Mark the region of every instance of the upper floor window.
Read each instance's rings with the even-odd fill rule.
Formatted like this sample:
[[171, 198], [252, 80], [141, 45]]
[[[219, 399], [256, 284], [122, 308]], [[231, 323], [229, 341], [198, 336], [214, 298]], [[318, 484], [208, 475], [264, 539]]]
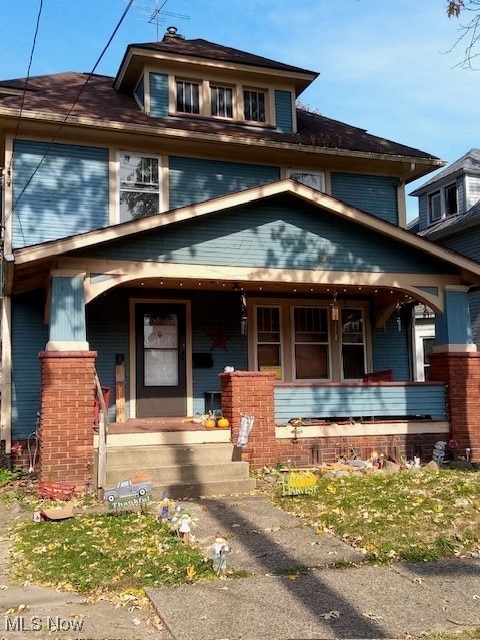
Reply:
[[454, 183], [438, 190], [428, 195], [428, 207], [429, 223], [431, 224], [441, 219], [446, 216], [452, 215], [458, 213], [457, 192], [456, 184]]
[[211, 112], [212, 116], [215, 116], [227, 118], [233, 118], [233, 89], [229, 87], [210, 85], [211, 97]]
[[119, 153], [119, 221], [124, 222], [157, 214], [160, 210], [160, 164], [158, 158], [130, 153]]
[[177, 80], [176, 85], [176, 110], [179, 112], [194, 114], [200, 114], [200, 85], [196, 82]]
[[244, 116], [245, 120], [256, 122], [266, 122], [266, 96], [264, 91], [254, 90], [244, 90]]
[[323, 172], [317, 172], [305, 171], [294, 169], [287, 169], [287, 177], [288, 177], [314, 189], [321, 192], [325, 192], [325, 177]]

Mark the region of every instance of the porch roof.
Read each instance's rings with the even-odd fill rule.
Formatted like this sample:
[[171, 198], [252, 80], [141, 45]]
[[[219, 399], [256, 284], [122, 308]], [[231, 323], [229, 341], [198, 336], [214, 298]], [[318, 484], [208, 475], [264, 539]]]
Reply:
[[131, 238], [138, 234], [167, 227], [181, 222], [199, 220], [206, 216], [210, 216], [277, 196], [288, 194], [316, 208], [325, 210], [340, 219], [349, 221], [370, 232], [375, 235], [379, 234], [402, 244], [408, 249], [419, 251], [427, 256], [444, 262], [446, 266], [459, 270], [464, 280], [469, 283], [480, 283], [480, 267], [478, 263], [375, 216], [348, 205], [337, 199], [289, 179], [285, 179], [212, 199], [207, 201], [146, 218], [131, 221], [56, 240], [14, 250], [12, 258], [15, 266], [32, 267], [35, 263], [49, 261], [73, 251], [98, 247], [115, 240]]

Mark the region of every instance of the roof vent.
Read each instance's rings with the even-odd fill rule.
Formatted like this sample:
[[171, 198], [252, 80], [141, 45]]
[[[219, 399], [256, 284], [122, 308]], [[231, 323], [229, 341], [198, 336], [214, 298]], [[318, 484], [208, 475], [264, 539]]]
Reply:
[[178, 31], [177, 27], [171, 26], [169, 27], [168, 27], [163, 39], [164, 41], [174, 39], [181, 40], [185, 40], [184, 36], [178, 33]]

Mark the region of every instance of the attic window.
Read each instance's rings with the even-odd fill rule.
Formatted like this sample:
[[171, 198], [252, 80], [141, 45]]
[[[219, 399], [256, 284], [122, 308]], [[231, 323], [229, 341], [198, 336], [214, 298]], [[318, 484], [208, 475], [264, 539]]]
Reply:
[[428, 207], [429, 223], [432, 224], [445, 217], [458, 213], [457, 192], [457, 188], [455, 183], [454, 183], [429, 194], [428, 197]]
[[245, 89], [244, 92], [244, 116], [245, 120], [255, 122], [266, 122], [266, 95], [264, 91]]
[[229, 118], [233, 118], [233, 89], [229, 87], [210, 85], [211, 99], [211, 115], [220, 117]]
[[176, 108], [177, 112], [196, 114], [200, 114], [200, 85], [196, 82], [177, 80], [176, 85]]

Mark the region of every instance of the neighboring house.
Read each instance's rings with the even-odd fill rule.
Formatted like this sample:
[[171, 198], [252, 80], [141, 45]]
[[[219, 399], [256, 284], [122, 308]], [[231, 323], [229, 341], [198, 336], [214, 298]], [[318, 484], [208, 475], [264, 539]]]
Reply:
[[[407, 226], [409, 230], [480, 263], [480, 149], [472, 149], [466, 154], [434, 176], [411, 194], [419, 198], [419, 217]], [[423, 307], [417, 308], [415, 326], [415, 352], [418, 363], [423, 360], [428, 368], [428, 354], [435, 336], [434, 313]], [[471, 318], [473, 342], [480, 347], [480, 292], [477, 286], [473, 286], [469, 292], [469, 305]], [[420, 366], [415, 380], [423, 380]]]
[[[102, 386], [111, 388], [109, 447], [145, 445], [236, 441], [242, 412], [256, 418], [248, 449], [256, 466], [288, 459], [300, 465], [333, 458], [349, 449], [428, 452], [435, 440], [455, 431], [455, 415], [470, 415], [468, 407], [450, 407], [447, 421], [444, 376], [425, 386], [414, 383], [409, 343], [411, 307], [420, 301], [437, 313], [437, 348], [449, 363], [453, 352], [471, 353], [467, 289], [480, 283], [479, 265], [406, 230], [405, 185], [444, 165], [439, 159], [417, 149], [368, 134], [365, 130], [295, 108], [295, 101], [317, 77], [317, 73], [202, 40], [186, 40], [172, 27], [161, 42], [129, 45], [115, 78], [70, 72], [0, 82], [0, 129], [4, 171], [3, 202], [4, 217], [3, 394], [1, 425], [6, 451], [31, 433], [40, 409], [41, 473], [81, 483], [88, 479], [93, 455], [93, 395], [95, 366]], [[202, 413], [219, 402], [233, 429], [211, 433], [183, 425], [184, 432], [167, 431], [166, 425]], [[392, 381], [363, 383], [364, 373], [393, 369]], [[299, 417], [317, 423], [299, 430], [284, 425]], [[124, 405], [127, 422], [119, 427]], [[125, 456], [123, 472], [133, 463]], [[219, 375], [228, 366], [236, 371]]]

